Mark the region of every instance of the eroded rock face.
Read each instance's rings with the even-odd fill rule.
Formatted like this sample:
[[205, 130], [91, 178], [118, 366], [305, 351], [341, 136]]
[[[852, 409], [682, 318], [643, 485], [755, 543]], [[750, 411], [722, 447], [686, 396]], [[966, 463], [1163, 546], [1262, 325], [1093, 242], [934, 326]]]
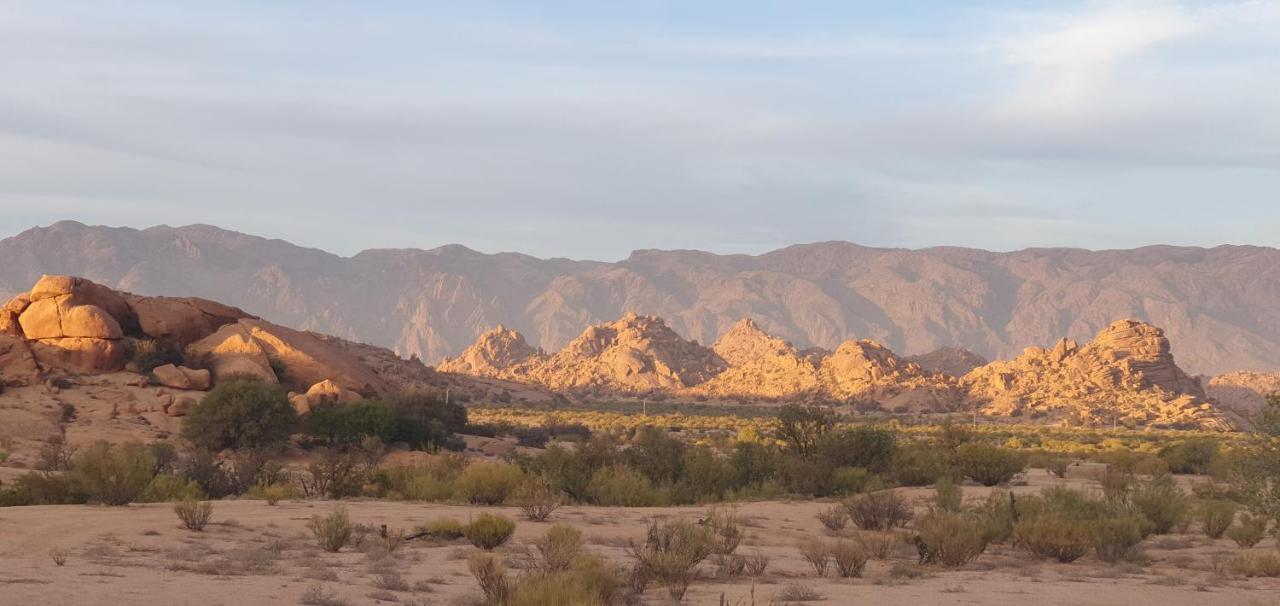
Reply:
[[1209, 403], [1199, 382], [1185, 373], [1175, 364], [1168, 342], [1160, 328], [1132, 320], [1122, 320], [1112, 324], [1084, 347], [1064, 338], [1051, 349], [1029, 348], [1016, 360], [996, 362], [976, 369], [964, 378], [972, 397], [985, 405], [989, 414], [1063, 416], [1072, 421], [1099, 425], [1117, 423], [1139, 425], [1217, 427], [1225, 421]]
[[907, 360], [917, 364], [926, 371], [958, 377], [962, 377], [976, 368], [986, 365], [990, 362], [978, 354], [966, 349], [954, 347], [943, 347], [927, 353], [908, 357]]
[[820, 373], [827, 390], [833, 397], [842, 399], [875, 400], [883, 409], [894, 412], [946, 412], [955, 410], [963, 400], [963, 394], [956, 379], [926, 371], [917, 364], [907, 361], [877, 342], [868, 340], [849, 340], [821, 360]]
[[148, 297], [131, 296], [127, 299], [130, 307], [136, 315], [140, 330], [148, 338], [170, 341], [184, 346], [207, 336], [223, 326], [251, 316], [241, 310], [198, 298]]
[[95, 374], [118, 371], [123, 368], [129, 354], [129, 346], [121, 340], [113, 340], [77, 337], [52, 338], [28, 342], [38, 364], [45, 369], [54, 369], [75, 374]]
[[711, 395], [745, 398], [792, 398], [821, 392], [817, 360], [798, 351], [791, 343], [767, 334], [753, 320], [745, 319], [738, 322], [716, 341], [713, 349], [728, 364], [728, 368], [697, 388], [699, 392]]
[[483, 334], [456, 358], [447, 359], [438, 366], [442, 372], [451, 372], [486, 377], [500, 377], [507, 370], [534, 360], [545, 358], [545, 354], [527, 344], [520, 333], [500, 325]]
[[29, 347], [23, 339], [9, 335], [0, 335], [0, 384], [13, 385], [28, 385], [37, 381], [39, 376], [39, 367]]
[[1280, 394], [1280, 373], [1235, 372], [1211, 378], [1205, 392], [1224, 410], [1233, 415], [1241, 426], [1250, 428], [1264, 407], [1267, 397], [1274, 394]]

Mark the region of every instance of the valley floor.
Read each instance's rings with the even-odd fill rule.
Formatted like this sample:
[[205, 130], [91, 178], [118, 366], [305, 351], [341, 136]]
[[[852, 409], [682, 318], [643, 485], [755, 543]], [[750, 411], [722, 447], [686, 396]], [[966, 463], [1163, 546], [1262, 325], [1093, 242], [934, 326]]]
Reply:
[[[479, 594], [465, 559], [474, 549], [463, 543], [410, 542], [390, 556], [350, 547], [335, 555], [318, 550], [305, 525], [312, 515], [330, 512], [332, 502], [284, 502], [272, 507], [259, 500], [215, 501], [213, 522], [202, 533], [180, 529], [169, 505], [157, 504], [112, 508], [93, 506], [43, 506], [0, 509], [0, 605], [213, 605], [302, 604], [304, 594], [323, 586], [325, 594], [352, 604], [456, 604]], [[828, 535], [813, 516], [827, 504], [816, 502], [761, 502], [741, 505], [737, 511], [748, 533], [738, 553], [769, 555], [769, 572], [758, 581], [703, 579], [692, 585], [685, 603], [739, 605], [785, 603], [779, 595], [796, 584], [814, 590], [824, 598], [813, 604], [943, 605], [952, 604], [1136, 605], [1187, 606], [1210, 604], [1274, 606], [1280, 603], [1280, 580], [1231, 577], [1215, 573], [1215, 562], [1241, 551], [1228, 540], [1210, 540], [1199, 534], [1154, 537], [1142, 545], [1152, 561], [1146, 566], [1105, 564], [1088, 557], [1071, 564], [1039, 562], [1007, 546], [995, 546], [968, 567], [955, 571], [916, 567], [914, 549], [904, 543], [889, 561], [871, 561], [862, 579], [816, 578], [795, 547], [806, 538]], [[701, 517], [706, 510], [698, 507], [646, 509], [567, 507], [556, 512], [549, 523], [519, 522], [514, 540], [501, 550], [516, 565], [532, 540], [557, 521], [580, 527], [589, 548], [617, 562], [625, 562], [628, 541], [643, 539], [647, 523], [655, 517]], [[359, 501], [344, 503], [355, 523], [410, 529], [438, 516], [465, 520], [481, 510], [473, 507], [397, 502]], [[646, 595], [646, 603], [665, 604], [665, 590], [653, 588]], [[1054, 481], [1045, 475], [1033, 475], [1027, 492]], [[55, 565], [51, 553], [66, 552], [65, 566]], [[514, 508], [485, 508], [517, 519]], [[969, 488], [965, 498], [982, 498], [984, 489]], [[1270, 538], [1254, 550], [1275, 550]], [[923, 498], [929, 491], [908, 491], [908, 496]]]

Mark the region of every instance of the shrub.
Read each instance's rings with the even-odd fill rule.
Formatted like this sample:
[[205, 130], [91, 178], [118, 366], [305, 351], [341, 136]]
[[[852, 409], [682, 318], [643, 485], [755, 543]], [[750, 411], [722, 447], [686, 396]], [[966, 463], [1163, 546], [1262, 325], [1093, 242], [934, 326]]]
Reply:
[[110, 506], [127, 505], [141, 496], [151, 481], [154, 467], [154, 460], [146, 446], [137, 442], [129, 442], [114, 446], [104, 441], [98, 441], [78, 454], [73, 465], [73, 473], [92, 499]]
[[288, 491], [285, 486], [278, 484], [257, 485], [254, 491], [257, 497], [263, 499], [270, 506], [274, 506], [284, 499], [288, 496]]
[[650, 525], [644, 546], [632, 545], [628, 552], [637, 562], [637, 571], [641, 578], [651, 580], [667, 587], [670, 597], [677, 602], [682, 599], [689, 585], [695, 577], [697, 566], [712, 553], [713, 539], [704, 527], [686, 521], [656, 522]]
[[1131, 516], [1116, 516], [1098, 519], [1092, 523], [1092, 544], [1098, 558], [1103, 561], [1114, 562], [1133, 559], [1137, 546], [1143, 539], [1143, 521]]
[[1028, 551], [1040, 557], [1051, 558], [1063, 563], [1069, 563], [1085, 555], [1093, 544], [1094, 535], [1089, 521], [1072, 518], [1056, 513], [1047, 513], [1020, 521], [1015, 525], [1014, 536], [1017, 543]]
[[180, 476], [169, 474], [162, 474], [153, 477], [138, 500], [147, 503], [168, 502], [204, 499], [205, 495], [196, 482]]
[[368, 463], [361, 453], [330, 448], [321, 450], [319, 460], [309, 465], [305, 474], [299, 478], [300, 486], [307, 496], [328, 498], [338, 500], [347, 497], [360, 495], [368, 474]]
[[1137, 482], [1129, 492], [1125, 501], [1130, 511], [1141, 515], [1149, 521], [1155, 534], [1167, 534], [1176, 526], [1187, 518], [1189, 507], [1188, 497], [1175, 485], [1172, 477], [1166, 475], [1156, 477], [1146, 481]]
[[712, 553], [722, 555], [728, 555], [734, 553], [745, 535], [739, 526], [735, 508], [711, 507], [702, 523], [708, 531]]
[[428, 522], [420, 528], [426, 532], [428, 536], [442, 540], [449, 541], [459, 539], [464, 537], [464, 525], [460, 522], [451, 518], [436, 518]]
[[782, 407], [778, 412], [776, 433], [779, 440], [785, 444], [789, 450], [803, 457], [807, 457], [813, 454], [822, 438], [833, 429], [837, 420], [837, 415], [829, 408], [817, 406], [789, 404]]
[[130, 359], [126, 364], [126, 369], [133, 373], [146, 374], [151, 372], [157, 367], [167, 364], [181, 365], [185, 362], [183, 353], [177, 345], [171, 342], [146, 339], [134, 341], [130, 354]]
[[858, 543], [846, 540], [838, 540], [830, 546], [830, 552], [831, 560], [835, 567], [838, 575], [843, 578], [860, 577], [869, 557]]
[[816, 456], [837, 467], [861, 468], [873, 473], [883, 473], [892, 469], [892, 460], [896, 445], [896, 436], [891, 430], [872, 427], [858, 427], [852, 429], [830, 432], [821, 437], [815, 446]]
[[1209, 472], [1219, 453], [1219, 444], [1217, 440], [1209, 438], [1193, 438], [1162, 448], [1157, 454], [1165, 463], [1169, 472], [1177, 474], [1204, 474]]
[[173, 508], [175, 513], [185, 528], [195, 531], [202, 531], [211, 518], [213, 507], [211, 502], [205, 501], [183, 500], [174, 503]]
[[524, 474], [518, 466], [505, 463], [489, 462], [480, 462], [469, 465], [455, 481], [454, 488], [458, 496], [473, 504], [494, 506], [502, 505], [521, 483], [524, 479]]
[[329, 552], [337, 552], [350, 542], [353, 531], [353, 527], [345, 508], [335, 507], [329, 515], [325, 516], [314, 515], [308, 525], [321, 548]]
[[1265, 537], [1269, 520], [1264, 517], [1245, 513], [1240, 515], [1240, 523], [1228, 529], [1224, 534], [1242, 548], [1251, 548], [1261, 541]]
[[802, 558], [815, 570], [815, 574], [820, 577], [824, 576], [829, 567], [831, 553], [829, 547], [824, 541], [817, 539], [813, 539], [801, 543], [798, 548]]
[[506, 543], [511, 537], [515, 529], [515, 523], [507, 518], [488, 514], [482, 514], [463, 527], [463, 535], [473, 545], [486, 551], [490, 551]]
[[533, 542], [539, 553], [541, 560], [539, 567], [543, 572], [551, 573], [569, 570], [571, 563], [583, 552], [582, 532], [571, 526], [563, 524], [557, 524], [549, 528], [543, 537]]
[[398, 466], [380, 469], [373, 475], [379, 494], [388, 498], [428, 501], [442, 501], [450, 499], [454, 493], [453, 482], [466, 467], [466, 460], [459, 455], [448, 454], [432, 456], [419, 464], [410, 466]]
[[588, 554], [577, 557], [568, 570], [550, 574], [529, 575], [521, 578], [511, 594], [506, 606], [560, 606], [564, 605], [605, 606], [624, 603], [623, 582], [616, 569], [600, 557]]
[[754, 578], [763, 576], [767, 570], [770, 558], [758, 551], [748, 556], [744, 556], [745, 566], [745, 572], [750, 576]]
[[1228, 501], [1212, 500], [1201, 502], [1196, 509], [1197, 517], [1201, 524], [1204, 535], [1215, 540], [1221, 538], [1234, 521], [1236, 510], [1236, 505]]
[[948, 476], [938, 479], [935, 485], [935, 489], [934, 506], [943, 511], [957, 512], [961, 510], [963, 499], [963, 490], [958, 483]]
[[902, 542], [900, 538], [894, 531], [883, 532], [877, 531], [861, 531], [856, 534], [855, 539], [871, 559], [882, 560], [888, 559], [891, 555], [895, 546]]
[[397, 414], [397, 424], [396, 431], [391, 441], [404, 442], [415, 448], [437, 451], [442, 448], [450, 450], [461, 450], [465, 445], [454, 435], [467, 425], [467, 408], [455, 402], [446, 402], [434, 395], [423, 392], [411, 392], [400, 396], [388, 402]]
[[988, 542], [987, 535], [981, 524], [971, 517], [963, 514], [935, 511], [924, 516], [915, 523], [918, 533], [914, 541], [920, 555], [920, 564], [935, 564], [947, 567], [961, 567], [977, 557], [985, 550]]
[[957, 468], [966, 477], [985, 486], [994, 486], [1008, 482], [1025, 468], [1024, 457], [1019, 453], [981, 442], [971, 442], [962, 444], [956, 449], [955, 456]]
[[613, 466], [597, 470], [592, 476], [586, 491], [591, 502], [601, 506], [646, 507], [661, 506], [668, 502], [669, 498], [656, 488], [648, 478], [628, 466]]
[[816, 517], [826, 529], [835, 532], [843, 531], [847, 526], [849, 520], [848, 515], [843, 506], [837, 505], [824, 508], [817, 512]]
[[341, 405], [316, 407], [307, 415], [305, 426], [307, 432], [325, 439], [331, 444], [357, 444], [368, 437], [376, 437], [384, 443], [390, 443], [395, 437], [398, 420], [397, 413], [385, 402], [364, 400]]
[[507, 576], [507, 570], [502, 560], [492, 554], [484, 553], [474, 553], [468, 559], [468, 568], [479, 585], [486, 605], [503, 606], [507, 604], [512, 588]]
[[541, 522], [547, 520], [553, 512], [561, 506], [562, 496], [544, 478], [535, 478], [525, 481], [516, 491], [512, 498], [527, 520]]
[[1280, 553], [1274, 552], [1267, 553], [1257, 553], [1243, 554], [1234, 558], [1227, 563], [1227, 569], [1234, 573], [1249, 577], [1280, 577]]
[[910, 487], [927, 486], [936, 482], [938, 478], [953, 475], [955, 471], [945, 456], [939, 456], [937, 447], [929, 444], [917, 443], [898, 448], [894, 455], [892, 476], [898, 485]]
[[865, 469], [857, 467], [839, 467], [831, 471], [828, 494], [841, 496], [858, 494], [873, 489], [880, 489], [883, 485], [880, 476], [873, 474]]
[[233, 380], [221, 383], [208, 393], [200, 403], [193, 407], [184, 420], [183, 436], [198, 446], [214, 451], [230, 448], [274, 448], [286, 442], [298, 425], [297, 415], [282, 388], [259, 381]]
[[857, 527], [864, 530], [877, 530], [886, 531], [901, 525], [912, 518], [912, 512], [903, 499], [890, 489], [874, 493], [859, 495], [843, 502], [850, 518]]

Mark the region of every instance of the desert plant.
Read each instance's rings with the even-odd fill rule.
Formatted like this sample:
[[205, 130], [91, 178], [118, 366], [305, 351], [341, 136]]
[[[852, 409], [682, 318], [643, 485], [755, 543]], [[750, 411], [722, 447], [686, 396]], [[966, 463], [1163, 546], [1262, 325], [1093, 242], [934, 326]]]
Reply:
[[570, 605], [611, 606], [617, 604], [627, 603], [623, 588], [624, 583], [617, 569], [597, 555], [585, 554], [574, 559], [568, 570], [550, 574], [542, 573], [522, 576], [515, 585], [506, 606], [551, 606]]
[[972, 517], [964, 514], [936, 511], [924, 516], [916, 522], [917, 535], [914, 541], [919, 552], [921, 564], [935, 564], [951, 568], [963, 566], [977, 557], [985, 550], [988, 542], [987, 530]]
[[816, 515], [817, 519], [821, 522], [824, 527], [833, 532], [838, 532], [844, 530], [847, 526], [849, 519], [848, 514], [843, 506], [837, 505], [820, 509]]
[[151, 479], [146, 488], [137, 500], [141, 502], [153, 503], [203, 499], [205, 495], [197, 483], [186, 478], [170, 474], [160, 474]]
[[709, 532], [712, 554], [727, 555], [734, 553], [742, 541], [744, 534], [738, 522], [736, 510], [732, 508], [718, 507], [711, 507], [702, 522]]
[[850, 518], [857, 527], [864, 530], [877, 530], [886, 531], [901, 525], [912, 518], [912, 512], [903, 499], [890, 489], [878, 492], [855, 496], [843, 502], [844, 506]]
[[1254, 553], [1242, 554], [1228, 561], [1226, 568], [1233, 573], [1249, 577], [1280, 577], [1280, 553], [1276, 552]]
[[862, 547], [870, 559], [885, 560], [889, 558], [893, 551], [894, 546], [901, 543], [901, 538], [893, 531], [859, 531], [854, 538]]
[[92, 499], [111, 506], [127, 505], [141, 496], [152, 479], [154, 460], [149, 450], [142, 443], [132, 442], [116, 445], [103, 441], [98, 441], [76, 455], [72, 471]]
[[839, 540], [832, 544], [829, 549], [831, 560], [835, 567], [838, 575], [843, 578], [860, 577], [869, 558], [863, 548], [855, 542], [847, 540]]
[[723, 578], [734, 578], [742, 576], [746, 572], [747, 558], [738, 554], [724, 555], [717, 554], [712, 556], [713, 561], [716, 567], [718, 577]]
[[602, 506], [647, 507], [665, 505], [669, 500], [668, 496], [657, 489], [648, 477], [626, 465], [618, 465], [598, 469], [592, 475], [586, 491], [591, 502]]
[[455, 481], [454, 488], [457, 494], [472, 504], [494, 506], [504, 504], [508, 498], [524, 480], [524, 474], [518, 466], [505, 463], [491, 462], [480, 462], [469, 465]]
[[514, 533], [515, 523], [508, 518], [487, 514], [482, 514], [463, 527], [463, 534], [471, 544], [486, 551], [490, 551], [506, 543]]
[[220, 383], [189, 411], [184, 420], [182, 435], [198, 446], [215, 451], [230, 448], [271, 448], [283, 444], [297, 428], [298, 418], [283, 389], [278, 386], [251, 380], [233, 380]]
[[824, 595], [809, 586], [797, 584], [791, 584], [782, 589], [775, 597], [773, 601], [780, 601], [784, 603], [819, 601], [824, 599]]
[[1014, 536], [1017, 544], [1033, 554], [1042, 557], [1055, 559], [1060, 562], [1069, 563], [1085, 555], [1093, 544], [1094, 537], [1089, 521], [1069, 517], [1056, 513], [1047, 513], [1021, 520], [1015, 525]]
[[547, 530], [544, 536], [533, 542], [541, 558], [539, 568], [543, 571], [549, 573], [559, 572], [568, 570], [571, 564], [582, 552], [583, 548], [581, 531], [571, 526], [563, 524], [556, 524]]
[[1240, 523], [1228, 529], [1224, 534], [1242, 548], [1252, 548], [1265, 537], [1269, 521], [1266, 517], [1245, 513], [1240, 515]]
[[353, 527], [345, 508], [339, 507], [334, 508], [329, 515], [325, 516], [314, 515], [308, 525], [321, 548], [329, 552], [338, 552], [350, 542], [353, 531]]
[[948, 475], [938, 479], [935, 485], [934, 506], [942, 511], [956, 512], [960, 511], [963, 500], [963, 490], [959, 484]]
[[492, 606], [504, 606], [507, 602], [512, 590], [511, 584], [507, 577], [507, 568], [500, 558], [488, 553], [477, 552], [468, 557], [468, 568], [479, 585], [484, 598], [485, 604]]
[[631, 545], [628, 552], [637, 562], [637, 571], [643, 578], [652, 580], [667, 587], [670, 597], [677, 601], [681, 600], [695, 576], [697, 566], [712, 553], [714, 541], [705, 527], [682, 520], [667, 522], [653, 522], [649, 528], [644, 546]]
[[207, 501], [183, 500], [174, 503], [173, 510], [185, 528], [194, 531], [202, 531], [211, 518], [213, 507], [211, 502]]
[[287, 496], [288, 492], [286, 488], [279, 484], [259, 485], [257, 492], [259, 496], [270, 506], [275, 506]]
[[1196, 515], [1201, 524], [1204, 535], [1215, 540], [1221, 538], [1234, 521], [1236, 506], [1233, 502], [1218, 500], [1202, 501], [1196, 509]]
[[513, 496], [513, 500], [520, 509], [525, 518], [531, 521], [538, 522], [546, 521], [556, 509], [560, 507], [563, 501], [562, 495], [552, 487], [550, 483], [541, 477], [528, 480], [521, 484]]
[[1019, 453], [982, 442], [967, 442], [957, 447], [955, 453], [956, 466], [963, 475], [985, 486], [994, 486], [1008, 482], [1025, 468], [1025, 458]]
[[438, 539], [447, 541], [459, 539], [464, 537], [464, 525], [460, 522], [451, 518], [436, 518], [428, 522], [420, 528], [429, 536]]
[[49, 553], [51, 559], [55, 564], [57, 566], [64, 566], [68, 560], [69, 553], [66, 549], [58, 548], [52, 548]]
[[1137, 546], [1143, 539], [1143, 531], [1144, 521], [1131, 516], [1123, 516], [1105, 517], [1093, 521], [1090, 526], [1092, 545], [1098, 558], [1103, 561], [1114, 562], [1133, 559], [1137, 551]]
[[802, 557], [814, 570], [817, 576], [823, 577], [830, 565], [831, 551], [826, 543], [820, 540], [814, 539], [802, 543], [797, 547]]
[[1135, 482], [1128, 493], [1125, 502], [1131, 511], [1140, 515], [1150, 521], [1152, 533], [1165, 535], [1187, 518], [1190, 506], [1189, 499], [1175, 484], [1171, 476], [1163, 475], [1143, 481]]
[[756, 578], [764, 575], [768, 568], [770, 558], [766, 555], [758, 551], [744, 557], [745, 572], [751, 577]]

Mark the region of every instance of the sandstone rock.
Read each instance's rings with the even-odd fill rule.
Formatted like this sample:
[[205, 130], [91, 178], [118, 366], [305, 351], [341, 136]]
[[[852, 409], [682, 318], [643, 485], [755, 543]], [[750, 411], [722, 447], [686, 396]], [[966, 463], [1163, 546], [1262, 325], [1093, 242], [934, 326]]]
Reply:
[[307, 399], [310, 407], [321, 405], [348, 404], [362, 399], [360, 394], [344, 388], [332, 381], [327, 379], [311, 386], [304, 395]]
[[208, 356], [212, 366], [211, 370], [214, 381], [222, 381], [237, 375], [256, 377], [273, 384], [278, 383], [279, 379], [273, 370], [266, 352], [252, 336], [251, 331], [247, 326], [237, 323], [223, 326], [211, 335], [192, 344], [189, 349], [193, 355]]
[[171, 341], [184, 346], [208, 336], [221, 327], [242, 318], [250, 318], [249, 314], [235, 308], [196, 298], [146, 297], [130, 296], [127, 301], [136, 316], [141, 332], [149, 338]]
[[197, 399], [189, 395], [178, 395], [173, 398], [173, 402], [164, 408], [165, 414], [171, 417], [179, 417], [186, 416], [199, 402]]
[[19, 314], [10, 310], [4, 309], [0, 311], [0, 335], [4, 335], [22, 337], [23, 333], [19, 320]]
[[500, 377], [506, 370], [528, 362], [532, 359], [546, 357], [542, 352], [528, 345], [520, 333], [500, 325], [483, 334], [456, 358], [446, 359], [437, 367], [442, 371], [488, 377]]
[[40, 370], [32, 353], [26, 342], [19, 338], [8, 335], [0, 335], [0, 384], [17, 386], [34, 384], [39, 378]]
[[304, 416], [309, 414], [312, 409], [309, 398], [304, 394], [293, 394], [289, 396], [289, 400], [295, 411], [298, 416]]
[[191, 386], [190, 389], [201, 391], [206, 391], [210, 389], [212, 384], [211, 372], [207, 369], [193, 369], [183, 366], [179, 366], [178, 370], [182, 372]]
[[944, 374], [956, 377], [962, 377], [976, 368], [987, 364], [988, 360], [977, 354], [966, 349], [954, 347], [943, 347], [930, 352], [905, 358], [907, 361], [915, 363], [928, 372]]
[[136, 323], [132, 311], [122, 295], [109, 288], [85, 279], [71, 276], [45, 275], [35, 284], [30, 293], [31, 302], [52, 299], [61, 299], [63, 308], [85, 305], [90, 305], [98, 307], [113, 317], [122, 328], [132, 328]]
[[31, 305], [18, 317], [25, 338], [32, 340], [45, 339], [55, 339], [63, 337], [60, 307], [56, 299], [50, 298], [41, 298], [33, 301]]
[[176, 366], [172, 364], [166, 364], [161, 366], [156, 367], [152, 372], [158, 382], [162, 385], [173, 388], [187, 390], [192, 389], [192, 385], [190, 380], [186, 374]]
[[790, 343], [767, 334], [753, 320], [745, 319], [738, 322], [716, 341], [713, 349], [730, 367], [697, 387], [695, 391], [712, 395], [743, 398], [795, 398], [821, 391], [817, 367], [819, 358], [803, 355]]
[[123, 341], [76, 337], [69, 338], [44, 339], [30, 342], [31, 349], [37, 361], [42, 368], [59, 370], [77, 374], [93, 374], [120, 371], [128, 357], [128, 348]]
[[21, 314], [30, 305], [31, 301], [29, 293], [21, 293], [13, 298], [4, 305], [3, 310], [11, 312], [15, 314]]
[[61, 315], [62, 334], [66, 337], [81, 337], [103, 339], [119, 339], [123, 337], [123, 332], [118, 322], [103, 309], [94, 305], [77, 305], [63, 308]]

